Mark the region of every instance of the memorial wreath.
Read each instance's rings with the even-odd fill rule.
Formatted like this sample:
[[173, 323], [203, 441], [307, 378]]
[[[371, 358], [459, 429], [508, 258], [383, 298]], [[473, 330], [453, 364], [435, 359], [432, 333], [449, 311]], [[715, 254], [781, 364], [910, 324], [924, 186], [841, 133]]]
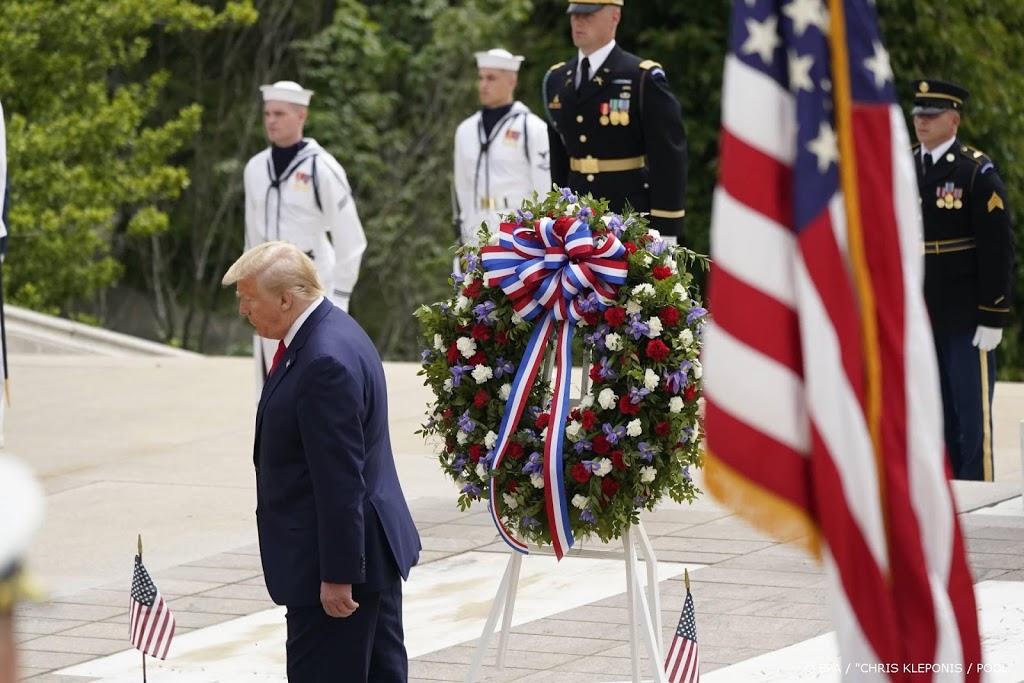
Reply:
[[[641, 214], [621, 216], [607, 211], [607, 201], [576, 196], [566, 188], [522, 206], [492, 235], [484, 225], [479, 234], [482, 248], [462, 247], [459, 253], [462, 275], [452, 274], [453, 297], [417, 310], [426, 342], [420, 374], [435, 396], [420, 433], [444, 442], [439, 458], [442, 470], [458, 484], [460, 508], [486, 497], [500, 535], [515, 549], [526, 553], [526, 542], [552, 546], [560, 558], [577, 538], [596, 536], [604, 541], [617, 538], [666, 495], [676, 501], [692, 500], [700, 493], [691, 480], [690, 469], [701, 465], [701, 418], [697, 407], [703, 385], [699, 355], [706, 314], [693, 281], [692, 268], [708, 266], [706, 258], [665, 242]], [[569, 406], [573, 348], [589, 365], [581, 399]], [[546, 351], [554, 357], [554, 373], [540, 373]]]

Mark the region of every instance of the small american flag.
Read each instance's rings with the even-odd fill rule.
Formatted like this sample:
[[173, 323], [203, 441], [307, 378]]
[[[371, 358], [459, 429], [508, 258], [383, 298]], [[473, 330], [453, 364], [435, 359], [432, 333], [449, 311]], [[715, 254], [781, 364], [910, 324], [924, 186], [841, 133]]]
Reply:
[[696, 630], [694, 603], [688, 586], [686, 597], [681, 615], [665, 663], [665, 669], [669, 683], [698, 683], [700, 678], [698, 648]]
[[135, 647], [144, 653], [165, 660], [175, 629], [175, 621], [166, 603], [142, 563], [140, 556], [136, 555], [131, 589], [130, 610], [130, 640]]

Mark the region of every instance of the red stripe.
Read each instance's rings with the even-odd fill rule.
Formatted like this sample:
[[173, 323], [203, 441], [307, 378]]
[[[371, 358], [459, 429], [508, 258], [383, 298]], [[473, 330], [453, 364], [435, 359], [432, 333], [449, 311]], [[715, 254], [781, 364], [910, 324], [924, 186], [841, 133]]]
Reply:
[[776, 440], [725, 411], [708, 396], [705, 407], [705, 426], [707, 433], [715, 435], [714, 453], [717, 458], [757, 484], [804, 510], [812, 510], [809, 462], [801, 453]]
[[746, 206], [784, 227], [793, 225], [792, 194], [793, 190], [792, 169], [752, 147], [723, 129], [720, 145], [720, 184], [733, 197]]
[[715, 303], [714, 314], [715, 325], [726, 331], [732, 336], [786, 367], [798, 376], [803, 377], [803, 361], [800, 342], [799, 320], [795, 311], [783, 303], [736, 277], [726, 268], [720, 265], [712, 269], [709, 278], [709, 290]]

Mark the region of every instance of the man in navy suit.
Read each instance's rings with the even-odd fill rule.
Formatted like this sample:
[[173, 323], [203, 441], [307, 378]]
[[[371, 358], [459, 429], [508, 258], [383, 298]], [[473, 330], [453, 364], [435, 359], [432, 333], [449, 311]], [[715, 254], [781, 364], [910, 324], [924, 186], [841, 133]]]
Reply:
[[402, 625], [401, 582], [419, 558], [420, 541], [399, 482], [389, 436], [385, 377], [380, 357], [368, 336], [351, 317], [326, 299], [313, 262], [294, 245], [284, 242], [267, 242], [247, 251], [231, 266], [221, 282], [236, 285], [240, 314], [248, 318], [259, 336], [281, 341], [257, 410], [254, 451], [257, 486], [257, 519], [265, 583], [274, 602], [287, 606], [287, 670], [290, 683], [351, 682], [395, 683], [408, 681], [408, 665]]

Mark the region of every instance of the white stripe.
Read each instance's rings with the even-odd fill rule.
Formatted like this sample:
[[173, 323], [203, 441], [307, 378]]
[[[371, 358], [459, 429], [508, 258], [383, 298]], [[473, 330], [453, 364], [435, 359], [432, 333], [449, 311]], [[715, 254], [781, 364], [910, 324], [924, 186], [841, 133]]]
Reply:
[[804, 372], [808, 410], [841, 480], [847, 507], [860, 530], [876, 564], [887, 574], [889, 566], [876, 463], [864, 414], [844, 370], [840, 345], [829, 316], [802, 259], [797, 264], [797, 285], [801, 300], [799, 320], [804, 358]]
[[753, 288], [760, 290], [791, 308], [795, 307], [795, 288], [793, 276], [793, 265], [796, 252], [795, 237], [790, 230], [739, 202], [720, 186], [715, 190], [711, 236], [711, 250], [713, 262]]
[[[822, 546], [822, 561], [828, 588], [827, 593], [830, 597], [829, 603], [835, 624], [839, 650], [842, 660], [841, 669], [845, 670], [847, 664], [854, 666], [861, 663], [880, 663], [879, 657], [870, 645], [850, 604], [840, 579], [838, 568], [827, 546]], [[851, 668], [854, 673], [850, 678], [857, 681], [892, 681], [888, 675], [879, 671], [880, 667]]]
[[800, 453], [807, 454], [810, 445], [802, 379], [786, 367], [743, 343], [712, 322], [705, 330], [705, 341], [702, 358], [706, 397], [724, 411]]
[[908, 459], [911, 500], [920, 528], [923, 548], [932, 591], [938, 635], [934, 662], [965, 663], [959, 629], [948, 592], [948, 584], [953, 553], [953, 531], [955, 508], [945, 476], [943, 417], [934, 344], [922, 295], [923, 261], [920, 245], [923, 232], [920, 215], [916, 177], [908, 150], [909, 142], [902, 113], [895, 105], [890, 112], [892, 134], [894, 194], [904, 274], [906, 392]]
[[773, 79], [758, 70], [748, 66], [730, 53], [725, 60], [722, 100], [722, 125], [733, 135], [752, 147], [789, 166], [793, 165], [796, 155], [797, 121], [794, 97]]

